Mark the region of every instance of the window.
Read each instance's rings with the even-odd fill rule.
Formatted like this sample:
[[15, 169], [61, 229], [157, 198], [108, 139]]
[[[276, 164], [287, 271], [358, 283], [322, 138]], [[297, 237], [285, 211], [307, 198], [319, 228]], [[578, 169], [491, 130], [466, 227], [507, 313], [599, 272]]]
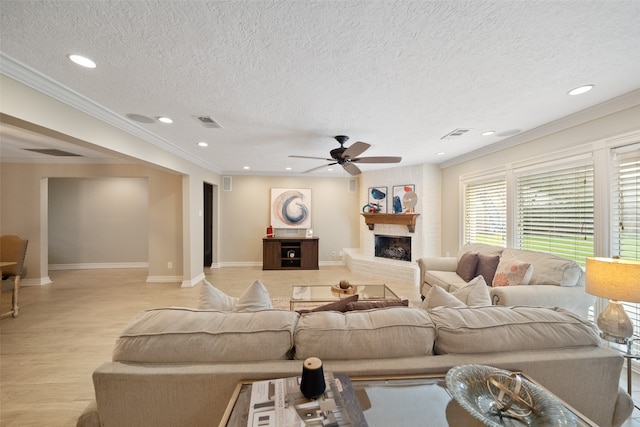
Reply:
[[[627, 259], [640, 260], [640, 142], [626, 146], [614, 149], [612, 153], [613, 160], [611, 182], [611, 255]], [[634, 324], [634, 338], [640, 338], [640, 304], [623, 302], [623, 306]]]
[[464, 238], [466, 243], [480, 243], [501, 246], [505, 246], [506, 238], [506, 181], [503, 179], [476, 184], [469, 184], [465, 186], [464, 231]]
[[594, 255], [593, 231], [594, 221], [594, 195], [593, 189], [594, 169], [590, 161], [586, 164], [566, 166], [556, 169], [521, 175], [516, 178], [516, 225], [515, 244], [517, 248], [551, 253], [574, 260], [584, 267], [586, 257]]

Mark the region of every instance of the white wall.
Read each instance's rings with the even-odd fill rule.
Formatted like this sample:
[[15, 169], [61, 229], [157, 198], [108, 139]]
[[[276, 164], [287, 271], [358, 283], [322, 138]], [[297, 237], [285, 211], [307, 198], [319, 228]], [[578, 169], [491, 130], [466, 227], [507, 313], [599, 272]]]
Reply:
[[[376, 224], [373, 231], [369, 230], [361, 216], [359, 222], [360, 238], [358, 246], [362, 254], [368, 256], [374, 256], [374, 234], [381, 234], [408, 236], [412, 237], [412, 256], [413, 262], [422, 256], [433, 255], [439, 255], [441, 242], [440, 218], [441, 210], [441, 195], [440, 191], [441, 179], [440, 168], [434, 165], [424, 164], [403, 166], [362, 173], [360, 180], [359, 198], [361, 208], [368, 202], [368, 191], [370, 187], [388, 186], [388, 194], [391, 195], [393, 186], [409, 184], [415, 184], [415, 191], [418, 196], [418, 203], [414, 212], [420, 214], [416, 222], [415, 233], [410, 233], [406, 226]], [[388, 205], [388, 213], [392, 213], [390, 199]]]
[[462, 242], [462, 226], [463, 222], [462, 213], [462, 188], [460, 184], [460, 176], [474, 174], [493, 170], [497, 168], [510, 169], [512, 164], [544, 157], [547, 158], [555, 153], [564, 153], [569, 151], [573, 148], [587, 144], [593, 144], [593, 152], [601, 145], [603, 140], [636, 131], [640, 130], [640, 106], [636, 106], [602, 117], [598, 118], [546, 136], [533, 139], [524, 143], [448, 167], [442, 169], [442, 255], [451, 254], [457, 254]]

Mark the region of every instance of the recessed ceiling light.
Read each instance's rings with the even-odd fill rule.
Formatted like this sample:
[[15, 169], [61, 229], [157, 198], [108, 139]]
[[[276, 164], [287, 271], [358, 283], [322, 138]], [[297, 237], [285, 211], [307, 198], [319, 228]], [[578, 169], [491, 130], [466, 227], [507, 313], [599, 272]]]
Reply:
[[248, 170], [251, 168], [248, 166], [244, 166], [243, 168], [244, 170]]
[[594, 88], [594, 84], [588, 84], [590, 85], [586, 85], [578, 87], [568, 92], [568, 95], [578, 95], [583, 94], [589, 91]]
[[284, 168], [289, 171], [289, 170], [293, 170], [291, 169], [293, 168], [289, 167]]
[[483, 136], [488, 136], [492, 135], [496, 133], [496, 131], [490, 130], [491, 131], [486, 131], [480, 134]]
[[198, 146], [203, 147], [207, 147], [208, 145], [208, 143], [203, 141], [199, 142], [198, 141]]
[[80, 55], [71, 54], [67, 56], [69, 57], [68, 58], [75, 63], [86, 68], [96, 68], [96, 63], [91, 60], [87, 58]]
[[445, 152], [439, 152], [435, 155], [441, 156], [445, 154]]
[[171, 118], [167, 117], [158, 117], [158, 120], [163, 123], [169, 124], [173, 123], [173, 120]]
[[328, 168], [328, 171], [331, 171], [329, 172], [333, 171], [333, 168]]

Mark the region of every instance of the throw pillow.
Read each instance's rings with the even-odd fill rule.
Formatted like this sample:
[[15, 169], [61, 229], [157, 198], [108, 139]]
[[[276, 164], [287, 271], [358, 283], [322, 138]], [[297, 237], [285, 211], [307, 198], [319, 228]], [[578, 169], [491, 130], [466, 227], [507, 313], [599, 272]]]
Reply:
[[468, 306], [492, 306], [489, 290], [483, 276], [478, 275], [467, 284], [467, 285], [451, 293], [453, 295]]
[[492, 284], [495, 287], [502, 286], [527, 285], [533, 273], [533, 265], [519, 260], [511, 253], [505, 251], [502, 256], [498, 265]]
[[324, 311], [338, 311], [343, 313], [348, 311], [347, 306], [349, 303], [353, 303], [358, 301], [359, 295], [355, 293], [354, 295], [341, 299], [337, 301], [333, 302], [310, 309], [297, 310], [297, 312], [301, 314], [304, 313]]
[[421, 308], [426, 310], [442, 306], [456, 308], [462, 308], [467, 306], [459, 299], [453, 295], [449, 293], [440, 286], [434, 285], [428, 292], [423, 303], [422, 302]]
[[201, 309], [216, 310], [226, 312], [249, 312], [263, 310], [272, 309], [271, 299], [265, 286], [258, 280], [254, 281], [243, 293], [240, 297], [232, 297], [211, 285], [208, 281], [205, 280], [201, 290], [197, 306]]
[[214, 286], [205, 279], [201, 289], [198, 301], [198, 308], [230, 312], [238, 301], [238, 298], [229, 296]]
[[465, 282], [469, 282], [473, 278], [475, 277], [475, 274], [478, 263], [478, 253], [466, 252], [460, 258], [457, 265], [456, 272]]
[[500, 255], [493, 255], [478, 253], [478, 264], [476, 272], [476, 276], [481, 275], [484, 279], [487, 284], [492, 284], [500, 259]]
[[256, 280], [249, 286], [239, 298], [232, 311], [237, 312], [251, 312], [263, 310], [269, 310], [273, 308], [269, 294], [267, 289], [261, 282], [260, 280]]
[[384, 300], [382, 301], [365, 301], [351, 302], [347, 304], [347, 311], [366, 310], [380, 308], [401, 306], [399, 307], [408, 307], [409, 303], [409, 300]]

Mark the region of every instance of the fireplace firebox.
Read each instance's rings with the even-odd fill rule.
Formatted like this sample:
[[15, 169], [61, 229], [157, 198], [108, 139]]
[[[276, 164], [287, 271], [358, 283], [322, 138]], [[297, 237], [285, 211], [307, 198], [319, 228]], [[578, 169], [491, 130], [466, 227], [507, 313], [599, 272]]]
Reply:
[[375, 248], [374, 252], [376, 257], [379, 257], [407, 261], [411, 261], [411, 237], [399, 236], [375, 235]]

